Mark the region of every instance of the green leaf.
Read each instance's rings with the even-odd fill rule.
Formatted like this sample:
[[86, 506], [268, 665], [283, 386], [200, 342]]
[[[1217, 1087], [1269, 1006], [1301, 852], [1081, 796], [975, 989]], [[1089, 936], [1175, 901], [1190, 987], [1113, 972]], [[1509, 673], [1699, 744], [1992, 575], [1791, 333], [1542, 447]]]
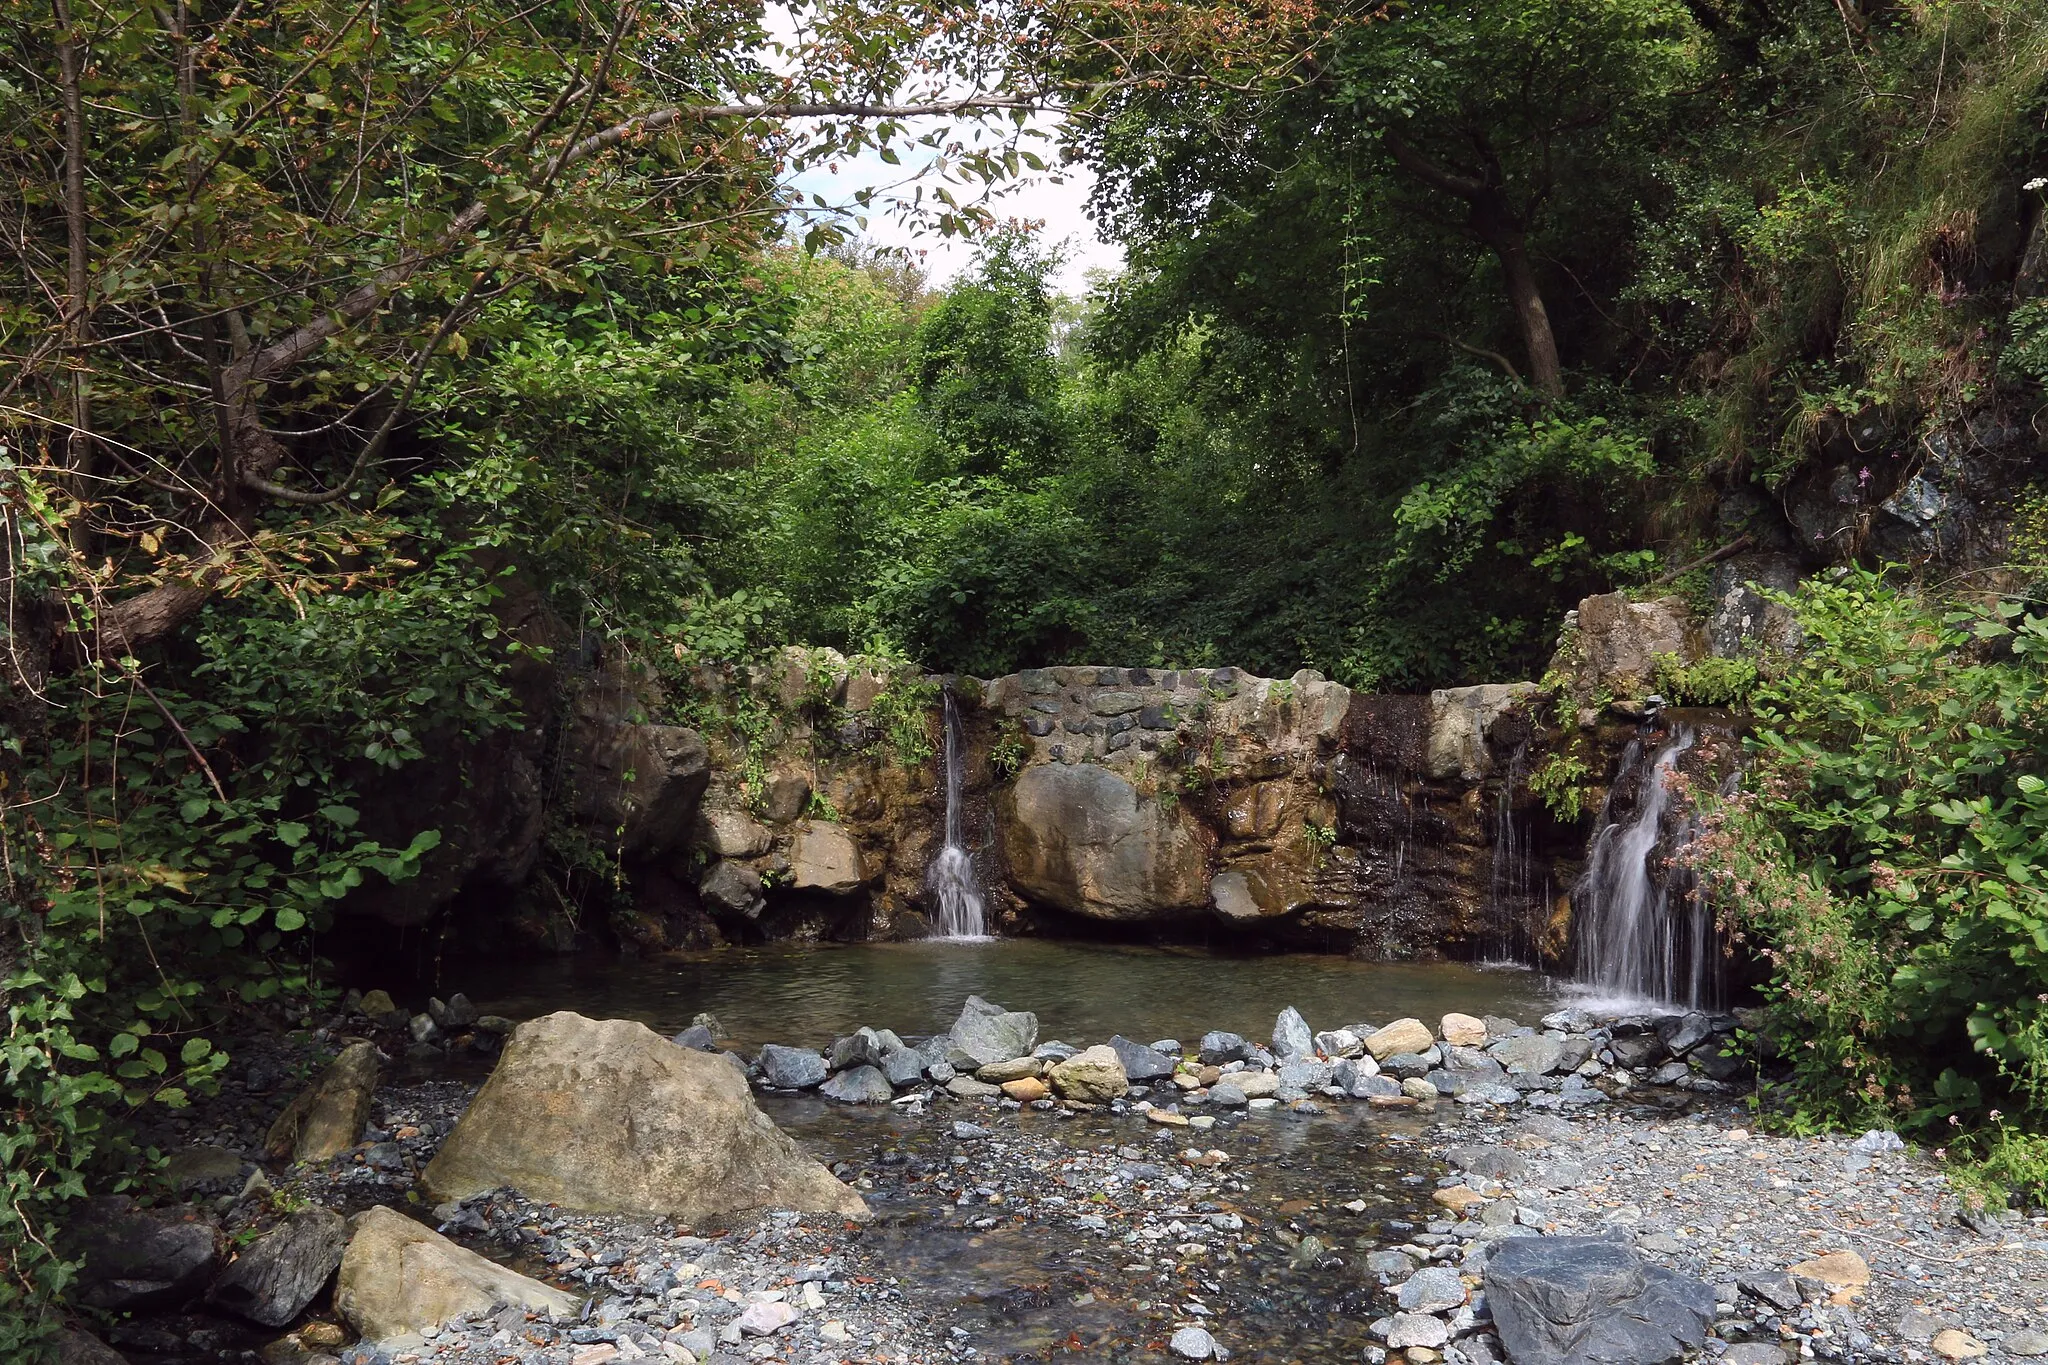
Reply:
[[186, 1041], [181, 1049], [180, 1056], [182, 1062], [187, 1066], [191, 1066], [209, 1055], [213, 1049], [209, 1041], [203, 1038], [193, 1038]]
[[116, 1058], [125, 1057], [135, 1052], [140, 1042], [134, 1034], [124, 1032], [116, 1035], [107, 1046], [109, 1055]]
[[287, 906], [279, 909], [276, 914], [275, 923], [278, 929], [289, 932], [303, 928], [306, 922], [304, 915], [300, 910]]
[[182, 802], [179, 808], [181, 817], [188, 824], [195, 823], [208, 813], [212, 803], [205, 798], [195, 797]]
[[288, 847], [297, 848], [310, 832], [307, 825], [290, 821], [281, 821], [276, 827], [274, 836]]

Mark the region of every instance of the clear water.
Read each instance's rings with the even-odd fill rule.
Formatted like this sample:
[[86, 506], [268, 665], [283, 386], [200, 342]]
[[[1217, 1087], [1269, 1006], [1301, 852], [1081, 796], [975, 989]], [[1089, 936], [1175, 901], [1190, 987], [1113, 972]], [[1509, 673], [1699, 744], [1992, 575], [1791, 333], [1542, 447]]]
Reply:
[[1281, 1008], [1292, 1004], [1319, 1030], [1410, 1015], [1434, 1022], [1445, 1012], [1492, 1013], [1532, 1023], [1562, 999], [1552, 980], [1527, 971], [1486, 970], [1455, 963], [1385, 964], [1312, 954], [1229, 957], [1196, 950], [1019, 939], [961, 942], [930, 939], [916, 942], [740, 949], [699, 956], [630, 960], [589, 957], [507, 965], [443, 983], [466, 992], [483, 1011], [520, 1019], [566, 1008], [591, 1016], [636, 1018], [667, 1034], [681, 1030], [701, 1010], [717, 1015], [733, 1045], [751, 1048], [770, 1041], [815, 1047], [864, 1024], [922, 1036], [949, 1027], [969, 994], [1039, 1014], [1042, 1038], [1097, 1043], [1116, 1033], [1148, 1042], [1170, 1036], [1191, 1042], [1209, 1029], [1226, 1029], [1263, 1042]]

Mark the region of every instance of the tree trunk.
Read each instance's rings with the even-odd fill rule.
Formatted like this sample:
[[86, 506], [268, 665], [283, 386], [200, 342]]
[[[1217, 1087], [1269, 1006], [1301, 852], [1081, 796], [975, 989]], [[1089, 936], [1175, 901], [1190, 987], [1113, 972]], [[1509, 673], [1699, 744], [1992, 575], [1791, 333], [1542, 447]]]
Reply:
[[66, 463], [80, 475], [78, 490], [81, 498], [91, 498], [94, 454], [88, 381], [90, 330], [89, 310], [90, 249], [85, 182], [85, 118], [82, 91], [85, 55], [67, 0], [53, 0], [53, 14], [60, 32], [56, 40], [63, 111], [63, 199], [68, 251], [64, 325], [71, 396], [71, 430], [67, 443], [69, 457]]
[[1520, 328], [1526, 350], [1532, 387], [1549, 400], [1560, 399], [1564, 392], [1560, 360], [1555, 338], [1527, 251], [1524, 232], [1514, 228], [1499, 228], [1479, 233], [1498, 258], [1503, 274], [1503, 281]]

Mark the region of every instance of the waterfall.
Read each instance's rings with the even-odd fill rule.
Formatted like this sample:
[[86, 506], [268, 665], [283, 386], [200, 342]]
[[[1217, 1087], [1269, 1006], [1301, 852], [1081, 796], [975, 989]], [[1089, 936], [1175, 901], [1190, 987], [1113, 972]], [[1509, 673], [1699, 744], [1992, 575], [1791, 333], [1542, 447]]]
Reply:
[[946, 810], [943, 847], [927, 871], [927, 886], [932, 900], [934, 937], [956, 940], [983, 940], [987, 938], [986, 910], [970, 855], [963, 843], [963, 769], [961, 725], [951, 690], [944, 694]]
[[1515, 818], [1513, 802], [1516, 791], [1525, 784], [1528, 742], [1517, 744], [1499, 787], [1492, 819], [1492, 850], [1485, 915], [1485, 929], [1478, 955], [1482, 965], [1519, 966], [1527, 963], [1535, 956], [1526, 944], [1527, 932], [1525, 925], [1531, 889], [1528, 832]]
[[[1589, 851], [1586, 872], [1573, 890], [1576, 978], [1601, 996], [1642, 999], [1689, 1008], [1713, 1008], [1719, 1004], [1718, 945], [1712, 913], [1697, 893], [1691, 872], [1668, 859], [1659, 876], [1657, 853], [1672, 800], [1672, 776], [1681, 757], [1696, 741], [1692, 727], [1680, 724], [1646, 757], [1642, 739], [1631, 741], [1601, 813]], [[1631, 772], [1637, 773], [1635, 810], [1624, 822], [1614, 817], [1615, 796]], [[1673, 847], [1683, 847], [1697, 831], [1689, 813], [1671, 833]]]

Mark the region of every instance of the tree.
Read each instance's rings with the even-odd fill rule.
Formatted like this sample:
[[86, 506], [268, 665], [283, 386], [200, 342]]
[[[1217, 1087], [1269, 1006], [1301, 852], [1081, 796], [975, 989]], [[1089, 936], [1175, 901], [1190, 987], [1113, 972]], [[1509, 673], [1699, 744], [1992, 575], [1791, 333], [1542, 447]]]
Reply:
[[1489, 0], [1475, 5], [1426, 1], [1350, 33], [1332, 68], [1338, 95], [1358, 120], [1367, 147], [1428, 193], [1409, 210], [1432, 218], [1442, 199], [1456, 200], [1464, 216], [1457, 226], [1492, 253], [1520, 336], [1532, 387], [1551, 400], [1564, 393], [1563, 368], [1551, 315], [1530, 250], [1530, 238], [1557, 196], [1600, 195], [1619, 168], [1640, 166], [1670, 105], [1668, 95], [1696, 74], [1704, 43], [1688, 11], [1671, 0]]
[[[55, 620], [31, 631], [37, 656], [60, 629], [82, 653], [131, 653], [170, 634], [215, 591], [275, 570], [278, 549], [320, 523], [314, 509], [363, 504], [429, 373], [463, 359], [470, 327], [489, 303], [537, 289], [576, 290], [600, 264], [662, 271], [760, 240], [798, 207], [780, 187], [781, 171], [871, 149], [891, 161], [911, 142], [942, 163], [941, 184], [919, 187], [906, 206], [942, 231], [960, 231], [989, 215], [960, 184], [987, 188], [1044, 163], [1020, 145], [1030, 110], [1080, 110], [1116, 86], [1190, 68], [1188, 51], [1259, 56], [1296, 21], [1251, 12], [1219, 38], [1208, 9], [1166, 15], [1127, 0], [1101, 8], [1052, 0], [986, 9], [823, 0], [771, 16], [755, 5], [424, 4], [400, 9], [299, 0], [259, 8], [198, 3], [88, 13], [59, 0], [58, 23], [25, 4], [9, 14], [0, 48], [18, 92], [6, 102], [9, 218], [21, 243], [0, 297], [7, 352], [0, 398], [30, 425], [13, 444], [24, 464], [61, 472], [75, 514], [47, 527], [81, 604], [42, 599]], [[1087, 48], [1086, 78], [1057, 78], [1060, 55]]]

